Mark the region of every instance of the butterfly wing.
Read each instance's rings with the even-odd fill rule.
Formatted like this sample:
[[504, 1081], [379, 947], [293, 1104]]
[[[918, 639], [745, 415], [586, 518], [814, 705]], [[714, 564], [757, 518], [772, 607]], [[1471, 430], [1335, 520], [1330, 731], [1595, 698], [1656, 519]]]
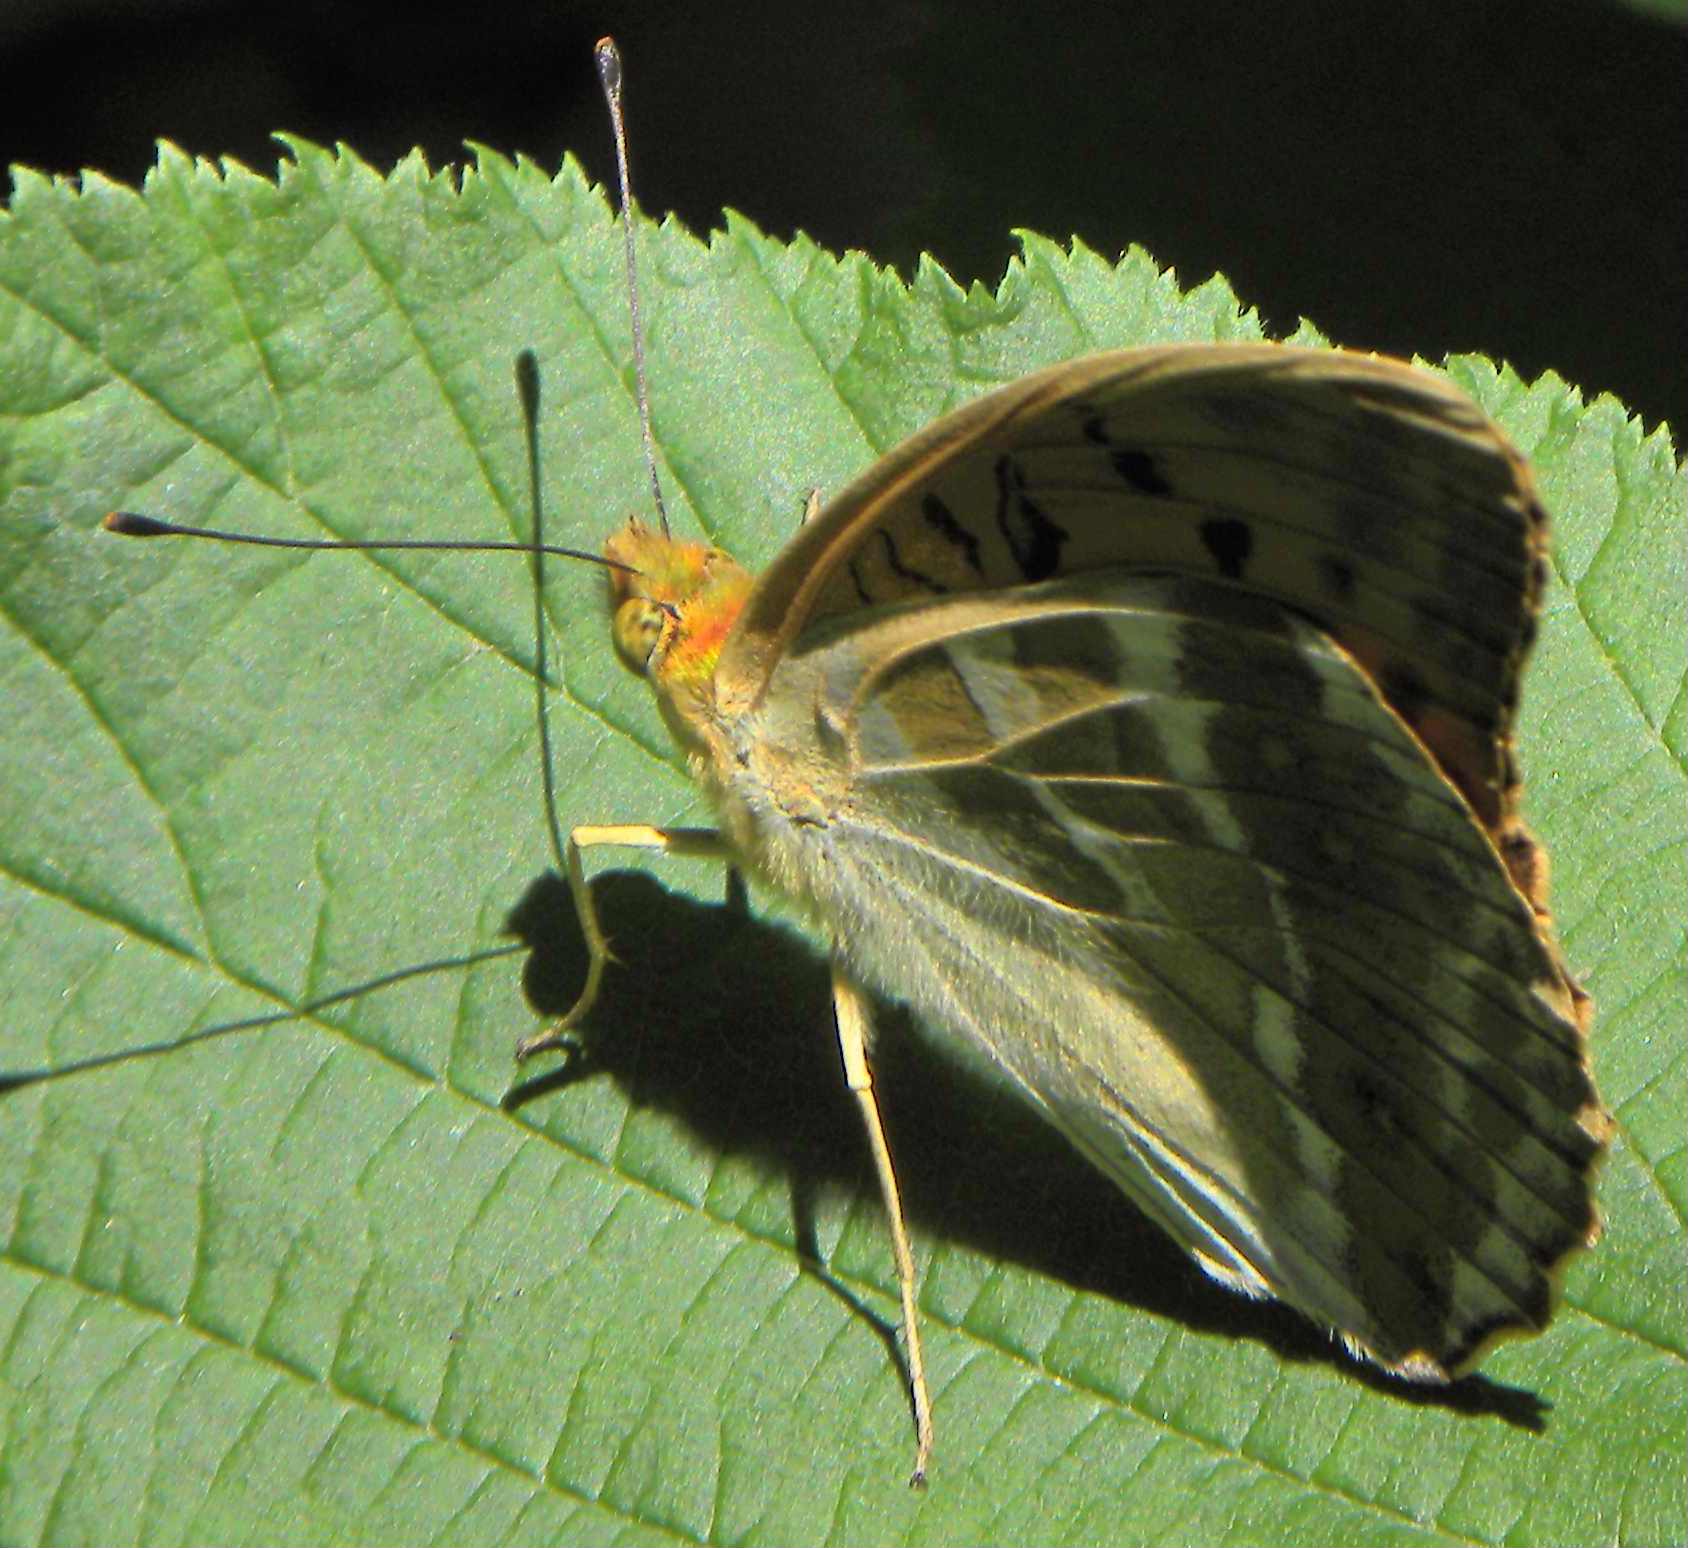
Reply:
[[737, 725], [737, 769], [726, 805], [757, 827], [755, 850], [771, 876], [813, 901], [852, 972], [984, 1048], [1094, 1162], [1215, 1274], [1238, 1289], [1282, 1297], [1405, 1374], [1436, 1378], [1470, 1364], [1496, 1336], [1546, 1324], [1558, 1262], [1599, 1234], [1588, 1179], [1606, 1124], [1589, 1078], [1573, 995], [1527, 904], [1460, 796], [1350, 654], [1282, 606], [1220, 585], [1103, 571], [1040, 584], [843, 613], [814, 625], [776, 665], [768, 694]]
[[1522, 662], [1532, 641], [1545, 573], [1546, 522], [1523, 459], [1471, 400], [1442, 380], [1398, 362], [1337, 351], [1253, 344], [1175, 346], [1102, 353], [1025, 377], [941, 419], [882, 458], [799, 533], [759, 582], [715, 674], [719, 699], [730, 714], [758, 703], [781, 656], [814, 624], [876, 603], [986, 591], [1119, 566], [1204, 578], [1277, 599], [1320, 623], [1352, 655], [1466, 798], [1534, 903], [1546, 910], [1539, 852], [1518, 819], [1512, 732]]

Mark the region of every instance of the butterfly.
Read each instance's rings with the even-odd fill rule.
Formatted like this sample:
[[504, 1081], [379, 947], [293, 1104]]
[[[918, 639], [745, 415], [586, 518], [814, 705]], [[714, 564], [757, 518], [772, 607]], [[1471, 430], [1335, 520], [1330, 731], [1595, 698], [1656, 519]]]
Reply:
[[[716, 832], [577, 828], [569, 847], [571, 877], [596, 960], [583, 1003], [524, 1053], [560, 1040], [588, 1013], [604, 958], [581, 851], [616, 842], [724, 858], [805, 905], [828, 932], [845, 1071], [863, 1101], [894, 1222], [900, 1211], [866, 1065], [871, 997], [896, 999], [985, 1052], [1078, 1149], [1223, 1284], [1293, 1304], [1361, 1354], [1412, 1380], [1446, 1381], [1477, 1364], [1498, 1339], [1546, 1326], [1562, 1260], [1599, 1238], [1590, 1174], [1610, 1131], [1587, 1065], [1588, 1004], [1553, 942], [1542, 852], [1521, 821], [1511, 728], [1545, 574], [1546, 522], [1522, 458], [1469, 400], [1441, 380], [1393, 360], [1267, 344], [1141, 348], [1070, 361], [983, 396], [897, 448], [810, 518], [759, 579], [719, 549], [630, 520], [607, 544], [617, 652], [642, 675], [721, 819]], [[896, 1223], [916, 1388], [912, 1269]]]
[[[970, 402], [894, 449], [808, 517], [760, 578], [718, 548], [632, 517], [604, 545], [615, 650], [651, 686], [663, 717], [720, 820], [708, 831], [625, 824], [575, 827], [564, 864], [591, 954], [585, 989], [568, 1016], [518, 1046], [522, 1057], [577, 1042], [612, 958], [584, 868], [589, 851], [621, 845], [724, 861], [804, 906], [828, 937], [844, 1076], [861, 1109], [892, 1229], [922, 1478], [934, 1445], [911, 1250], [870, 1069], [874, 999], [907, 1002], [932, 1026], [973, 1046], [1212, 1277], [1246, 1295], [1287, 1301], [1363, 1356], [1412, 1381], [1446, 1381], [1475, 1366], [1499, 1340], [1546, 1326], [1565, 1259], [1599, 1239], [1592, 1175], [1612, 1129], [1588, 1068], [1589, 1005], [1555, 944], [1542, 850], [1523, 823], [1512, 731], [1546, 577], [1547, 521], [1522, 455], [1461, 391], [1407, 363], [1336, 351], [1255, 345], [1170, 345], [1092, 355], [1031, 374]], [[619, 63], [600, 62], [617, 113]], [[636, 324], [641, 425], [651, 442]], [[633, 215], [624, 182], [631, 294]]]

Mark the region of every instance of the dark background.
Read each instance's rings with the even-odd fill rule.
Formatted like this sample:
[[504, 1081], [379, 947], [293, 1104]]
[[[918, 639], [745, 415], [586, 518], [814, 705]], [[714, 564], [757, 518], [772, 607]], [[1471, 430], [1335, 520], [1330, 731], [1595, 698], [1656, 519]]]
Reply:
[[155, 138], [273, 170], [275, 127], [350, 146], [382, 168], [419, 143], [435, 165], [462, 158], [465, 138], [554, 165], [567, 146], [601, 179], [612, 163], [589, 53], [599, 31], [614, 30], [628, 59], [628, 105], [640, 202], [706, 231], [728, 203], [782, 237], [800, 227], [829, 248], [859, 247], [905, 272], [929, 249], [960, 279], [998, 280], [1020, 225], [1112, 254], [1136, 241], [1192, 284], [1218, 269], [1281, 332], [1303, 315], [1349, 346], [1428, 355], [1473, 349], [1506, 359], [1528, 377], [1551, 365], [1586, 390], [1615, 392], [1652, 424], [1688, 424], [1688, 178], [1688, 32], [1617, 0], [1415, 0], [1406, 6], [1329, 0], [1004, 4], [688, 5], [520, 0], [425, 14], [420, 6], [297, 0], [286, 8], [203, 0], [5, 0], [0, 6], [0, 158], [62, 173], [90, 166], [128, 182], [145, 174]]

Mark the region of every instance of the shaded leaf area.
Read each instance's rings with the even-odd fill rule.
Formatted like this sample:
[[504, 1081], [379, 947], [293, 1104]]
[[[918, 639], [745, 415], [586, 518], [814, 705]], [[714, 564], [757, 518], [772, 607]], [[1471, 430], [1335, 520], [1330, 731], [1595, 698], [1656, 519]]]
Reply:
[[[617, 1082], [633, 1106], [670, 1113], [714, 1152], [744, 1155], [789, 1184], [793, 1240], [811, 1268], [826, 1276], [817, 1230], [816, 1205], [829, 1189], [843, 1188], [871, 1201], [874, 1185], [854, 1103], [840, 1084], [827, 967], [803, 939], [726, 908], [699, 904], [633, 872], [611, 872], [598, 882], [597, 905], [617, 947], [618, 965], [578, 1052], [555, 1071], [520, 1082], [503, 1100], [511, 1112], [600, 1074]], [[1300, 1316], [1274, 1303], [1254, 1303], [1219, 1288], [987, 1069], [962, 1063], [895, 1006], [880, 1005], [875, 1060], [911, 1223], [950, 1244], [1213, 1334], [1258, 1341], [1284, 1361], [1354, 1369], [1332, 1342]], [[567, 1011], [584, 980], [586, 959], [572, 903], [560, 879], [549, 873], [537, 880], [512, 917], [513, 930], [531, 949], [523, 988], [541, 1016]], [[1475, 1376], [1448, 1388], [1409, 1389], [1409, 1399], [1462, 1412], [1494, 1414], [1526, 1430], [1545, 1428], [1538, 1397]], [[1369, 1366], [1355, 1373], [1367, 1384], [1396, 1395], [1401, 1385]], [[879, 1314], [840, 1283], [835, 1288], [870, 1319]], [[689, 972], [670, 970], [676, 953]]]
[[[1663, 434], [1645, 438], [1617, 405], [1465, 360], [1450, 367], [1534, 457], [1557, 525], [1556, 578], [1521, 725], [1530, 817], [1555, 856], [1555, 907], [1570, 957], [1596, 994], [1595, 1068], [1621, 1130], [1602, 1182], [1608, 1239], [1573, 1267], [1559, 1319], [1446, 1392], [1410, 1390], [1346, 1361], [1295, 1315], [1218, 1291], [986, 1072], [889, 1010], [876, 1054], [920, 1259], [940, 1450], [931, 1489], [905, 1490], [912, 1431], [894, 1347], [895, 1279], [855, 1117], [840, 1087], [822, 961], [799, 927], [721, 902], [720, 878], [668, 862], [609, 870], [597, 889], [620, 960], [578, 1055], [563, 1068], [514, 1069], [514, 1039], [567, 1003], [583, 969], [573, 915], [544, 867], [529, 591], [519, 560], [212, 552], [98, 533], [110, 507], [294, 535], [502, 537], [526, 531], [526, 467], [510, 372], [519, 350], [539, 353], [548, 535], [589, 545], [643, 497], [616, 229], [584, 179], [487, 158], [458, 178], [407, 164], [388, 178], [301, 144], [277, 183], [166, 157], [143, 191], [20, 180], [0, 231], [0, 674], [0, 1071], [47, 1068], [273, 1011], [499, 941], [513, 912], [533, 955], [408, 980], [274, 1027], [0, 1094], [0, 1537], [8, 1541], [457, 1541], [1664, 1542], [1684, 1536], [1684, 879], [1683, 478]], [[1186, 293], [1139, 253], [1113, 263], [1030, 236], [999, 291], [958, 290], [932, 265], [906, 283], [861, 259], [773, 243], [738, 218], [704, 244], [675, 226], [644, 228], [657, 446], [676, 513], [755, 562], [777, 549], [803, 505], [948, 406], [1035, 366], [1107, 344], [1254, 336], [1258, 328], [1217, 282]], [[598, 576], [550, 567], [545, 594], [562, 821], [704, 819], [651, 705], [605, 648]]]

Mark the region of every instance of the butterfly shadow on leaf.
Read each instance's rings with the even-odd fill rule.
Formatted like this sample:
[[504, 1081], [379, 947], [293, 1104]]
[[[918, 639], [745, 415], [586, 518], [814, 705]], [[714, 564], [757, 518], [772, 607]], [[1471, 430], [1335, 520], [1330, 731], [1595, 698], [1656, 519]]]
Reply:
[[[634, 1105], [671, 1113], [716, 1152], [748, 1156], [789, 1179], [795, 1242], [806, 1267], [895, 1346], [894, 1330], [829, 1273], [816, 1242], [816, 1206], [826, 1190], [850, 1190], [879, 1207], [861, 1121], [845, 1088], [833, 1027], [828, 965], [800, 935], [751, 916], [730, 894], [727, 906], [698, 904], [637, 871], [612, 871], [594, 879], [594, 897], [616, 957], [578, 1046], [563, 1063], [519, 1079], [503, 1102], [513, 1113], [598, 1076], [613, 1079]], [[1286, 1363], [1320, 1362], [1406, 1403], [1497, 1417], [1521, 1429], [1545, 1429], [1545, 1406], [1535, 1394], [1474, 1375], [1446, 1387], [1415, 1387], [1348, 1357], [1319, 1329], [1280, 1303], [1250, 1301], [1217, 1285], [1014, 1093], [946, 1051], [902, 1009], [880, 1004], [873, 1055], [877, 1086], [912, 1231], [1178, 1322], [1192, 1331], [1264, 1344]], [[566, 884], [549, 872], [532, 883], [506, 924], [530, 949], [522, 986], [537, 1015], [555, 1017], [571, 1007], [587, 972], [584, 942]]]

